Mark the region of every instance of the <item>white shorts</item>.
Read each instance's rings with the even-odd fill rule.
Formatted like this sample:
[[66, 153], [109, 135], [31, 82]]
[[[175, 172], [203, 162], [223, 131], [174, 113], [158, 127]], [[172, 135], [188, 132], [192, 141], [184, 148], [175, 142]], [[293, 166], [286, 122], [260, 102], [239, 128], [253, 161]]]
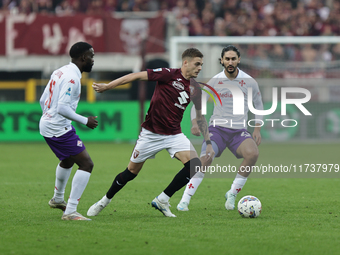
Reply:
[[142, 130], [137, 141], [134, 149], [131, 156], [130, 161], [136, 163], [140, 163], [146, 161], [147, 159], [154, 158], [157, 153], [164, 149], [166, 149], [172, 158], [173, 158], [176, 153], [182, 151], [190, 151], [195, 150], [190, 141], [183, 133], [178, 134], [174, 135], [163, 135], [154, 133], [146, 129], [142, 128]]

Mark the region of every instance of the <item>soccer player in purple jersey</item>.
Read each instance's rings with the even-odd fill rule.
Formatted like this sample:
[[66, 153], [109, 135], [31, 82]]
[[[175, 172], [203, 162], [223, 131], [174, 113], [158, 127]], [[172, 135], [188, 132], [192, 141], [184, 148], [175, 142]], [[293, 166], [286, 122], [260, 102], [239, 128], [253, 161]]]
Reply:
[[[222, 49], [220, 62], [224, 68], [221, 72], [214, 76], [208, 83], [212, 87], [213, 87], [222, 98], [222, 105], [215, 104], [213, 114], [210, 119], [209, 134], [216, 157], [220, 157], [223, 151], [227, 148], [238, 158], [244, 158], [229, 191], [225, 195], [226, 200], [225, 207], [228, 210], [234, 210], [236, 197], [245, 184], [250, 173], [251, 167], [255, 165], [259, 154], [258, 147], [261, 142], [261, 136], [260, 132], [261, 126], [262, 116], [256, 115], [256, 126], [252, 135], [247, 131], [246, 126], [248, 111], [248, 105], [246, 101], [244, 104], [245, 109], [243, 115], [237, 115], [233, 114], [233, 96], [226, 86], [231, 85], [239, 88], [244, 94], [246, 100], [248, 97], [248, 88], [252, 89], [252, 97], [255, 108], [259, 110], [263, 110], [263, 105], [260, 91], [257, 82], [250, 76], [238, 68], [241, 59], [239, 50], [234, 45], [230, 45]], [[177, 207], [178, 211], [189, 211], [188, 207], [191, 198], [204, 178], [204, 171], [196, 173], [187, 185], [181, 200]], [[214, 157], [207, 161], [205, 159], [206, 149], [206, 143], [202, 143], [201, 156], [203, 170], [210, 166]], [[200, 134], [193, 111], [192, 112], [192, 134], [199, 136]]]
[[[154, 158], [159, 151], [166, 149], [169, 153], [171, 157], [176, 158], [182, 162], [184, 166], [177, 174], [165, 190], [152, 201], [152, 206], [168, 217], [176, 217], [169, 209], [169, 200], [172, 195], [187, 184], [190, 179], [190, 169], [196, 169], [201, 167], [201, 162], [189, 140], [181, 131], [180, 125], [184, 111], [190, 102], [190, 80], [197, 77], [203, 65], [203, 54], [198, 50], [194, 48], [190, 48], [183, 52], [182, 57], [182, 67], [177, 69], [166, 68], [150, 69], [141, 72], [128, 74], [107, 84], [100, 84], [94, 83], [93, 87], [96, 92], [102, 92], [136, 80], [144, 80], [157, 81], [157, 83], [145, 121], [142, 125], [142, 129], [132, 154], [127, 168], [122, 172], [117, 175], [107, 193], [103, 198], [91, 206], [86, 214], [89, 216], [96, 216], [108, 205], [115, 194], [128, 182], [134, 179], [140, 171], [145, 161], [150, 158]], [[195, 105], [197, 117], [196, 116], [198, 126], [204, 137], [209, 144], [209, 138], [206, 119], [201, 113], [201, 93], [197, 83], [193, 82], [194, 86], [192, 99]], [[207, 158], [213, 157], [214, 153], [211, 145], [207, 145]]]
[[[91, 72], [94, 61], [94, 51], [91, 45], [85, 42], [78, 42], [73, 45], [69, 52], [72, 61], [68, 64], [54, 71], [40, 99], [40, 102], [43, 113], [39, 125], [40, 133], [44, 138], [51, 149], [59, 159], [60, 161], [56, 169], [56, 175], [54, 195], [48, 204], [52, 208], [57, 208], [65, 211], [62, 217], [63, 220], [90, 220], [77, 212], [77, 207], [80, 198], [89, 180], [93, 167], [93, 163], [83, 143], [76, 133], [74, 127], [70, 124], [73, 120], [92, 129], [97, 127], [98, 123], [95, 116], [85, 117], [76, 113], [76, 109], [80, 98], [81, 86], [81, 72]], [[72, 168], [75, 162], [79, 167], [73, 178], [71, 191], [67, 205], [64, 199], [65, 188], [71, 172]]]

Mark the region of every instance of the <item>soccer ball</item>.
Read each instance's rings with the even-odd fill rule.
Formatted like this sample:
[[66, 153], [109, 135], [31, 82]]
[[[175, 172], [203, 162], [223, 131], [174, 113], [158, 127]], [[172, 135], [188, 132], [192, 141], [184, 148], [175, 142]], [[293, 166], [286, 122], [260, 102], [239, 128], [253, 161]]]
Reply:
[[262, 206], [260, 201], [257, 197], [250, 195], [248, 195], [241, 198], [238, 203], [238, 211], [242, 217], [256, 218], [257, 217], [261, 214], [262, 208]]

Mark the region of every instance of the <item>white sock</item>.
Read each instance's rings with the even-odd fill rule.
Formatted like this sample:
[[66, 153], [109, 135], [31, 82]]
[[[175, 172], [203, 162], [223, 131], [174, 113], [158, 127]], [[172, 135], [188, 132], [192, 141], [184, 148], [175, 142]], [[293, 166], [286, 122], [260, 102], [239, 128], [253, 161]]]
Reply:
[[190, 180], [188, 184], [187, 184], [181, 200], [180, 203], [183, 202], [190, 203], [190, 200], [191, 198], [195, 193], [198, 187], [201, 183], [204, 177], [204, 173], [202, 172], [197, 172]]
[[105, 206], [106, 206], [110, 203], [112, 199], [107, 198], [105, 194], [102, 199], [100, 201], [101, 204]]
[[56, 169], [55, 190], [54, 188], [54, 198], [56, 202], [63, 202], [64, 200], [64, 198], [65, 188], [69, 178], [72, 168], [63, 168], [58, 164], [57, 168]]
[[235, 195], [237, 195], [241, 190], [245, 184], [247, 180], [247, 177], [244, 177], [239, 174], [237, 174], [231, 186], [231, 192]]
[[170, 197], [163, 192], [158, 196], [158, 200], [163, 203], [165, 203], [169, 201]]
[[91, 173], [78, 169], [75, 174], [72, 181], [72, 186], [70, 195], [65, 212], [65, 214], [69, 214], [74, 212], [77, 210], [77, 206], [87, 184], [89, 180]]

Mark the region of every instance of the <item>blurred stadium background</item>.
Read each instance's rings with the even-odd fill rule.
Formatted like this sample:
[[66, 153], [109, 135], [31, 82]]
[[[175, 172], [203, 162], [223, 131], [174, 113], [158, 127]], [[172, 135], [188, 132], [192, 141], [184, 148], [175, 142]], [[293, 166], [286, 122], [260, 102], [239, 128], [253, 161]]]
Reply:
[[[41, 112], [38, 101], [52, 71], [70, 61], [68, 51], [71, 45], [78, 41], [86, 41], [92, 44], [96, 53], [93, 71], [83, 75], [82, 83], [83, 87], [78, 112], [85, 115], [98, 115], [100, 125], [94, 132], [76, 124], [79, 135], [86, 141], [128, 141], [137, 139], [140, 123], [152, 95], [155, 83], [132, 83], [103, 94], [95, 94], [91, 87], [93, 81], [106, 82], [128, 73], [158, 67], [180, 67], [180, 53], [187, 47], [196, 47], [203, 51], [205, 64], [199, 78], [207, 80], [222, 70], [218, 60], [222, 48], [231, 43], [240, 48], [242, 58], [240, 68], [250, 74], [258, 81], [266, 109], [271, 107], [272, 87], [304, 87], [312, 93], [311, 101], [305, 105], [313, 116], [305, 116], [296, 106], [288, 107], [288, 116], [281, 116], [279, 107], [270, 118], [281, 119], [297, 119], [297, 127], [284, 128], [279, 124], [272, 128], [268, 122], [262, 129], [263, 140], [268, 141], [338, 141], [340, 134], [340, 108], [338, 104], [340, 98], [339, 73], [340, 61], [340, 0], [229, 0], [172, 0], [168, 1], [142, 0], [1, 0], [0, 8], [0, 141], [43, 141], [37, 128]], [[190, 122], [187, 110], [183, 124], [184, 134], [190, 135]], [[302, 95], [290, 95], [297, 98]]]
[[[330, 0], [105, 0], [0, 0], [0, 199], [1, 203], [0, 224], [0, 254], [112, 254], [235, 254], [249, 251], [255, 254], [338, 254], [340, 241], [339, 228], [339, 190], [339, 174], [338, 146], [340, 139], [340, 0]], [[312, 96], [309, 103], [304, 104], [313, 116], [306, 116], [296, 107], [291, 105], [287, 108], [288, 116], [281, 116], [280, 107], [268, 119], [297, 119], [297, 127], [284, 128], [276, 121], [274, 129], [266, 124], [261, 131], [263, 141], [257, 166], [296, 166], [298, 170], [312, 164], [326, 166], [327, 173], [311, 170], [295, 173], [252, 174], [238, 198], [250, 194], [258, 196], [263, 206], [262, 215], [255, 220], [242, 219], [237, 212], [224, 210], [224, 192], [228, 190], [234, 175], [208, 175], [192, 200], [190, 211], [186, 213], [176, 212], [176, 223], [151, 209], [150, 202], [182, 166], [180, 162], [171, 160], [166, 151], [159, 152], [156, 160], [146, 162], [143, 172], [133, 184], [120, 192], [113, 203], [89, 224], [71, 224], [60, 220], [61, 212], [47, 208], [47, 201], [51, 198], [57, 160], [39, 133], [38, 123], [41, 115], [39, 99], [52, 71], [70, 61], [68, 50], [76, 41], [86, 41], [92, 44], [96, 53], [93, 71], [82, 78], [82, 93], [77, 112], [86, 116], [98, 115], [99, 125], [94, 131], [75, 123], [78, 135], [84, 140], [96, 167], [79, 206], [79, 212], [84, 215], [89, 207], [102, 196], [116, 174], [126, 167], [134, 144], [128, 142], [137, 140], [141, 122], [154, 89], [155, 83], [132, 83], [102, 94], [95, 94], [91, 87], [93, 81], [106, 82], [125, 74], [149, 68], [168, 67], [179, 67], [181, 50], [189, 46], [198, 47], [204, 54], [204, 65], [199, 78], [205, 81], [222, 70], [218, 60], [223, 47], [232, 43], [241, 49], [241, 68], [258, 81], [266, 109], [271, 107], [273, 87], [300, 87], [308, 89]], [[227, 150], [213, 164], [239, 166], [240, 162]], [[190, 117], [187, 109], [182, 124], [183, 132], [190, 137]], [[171, 200], [173, 213], [182, 194], [179, 190]], [[302, 97], [291, 93], [290, 97]], [[210, 101], [208, 113], [213, 106]], [[70, 180], [66, 192], [70, 191]]]

